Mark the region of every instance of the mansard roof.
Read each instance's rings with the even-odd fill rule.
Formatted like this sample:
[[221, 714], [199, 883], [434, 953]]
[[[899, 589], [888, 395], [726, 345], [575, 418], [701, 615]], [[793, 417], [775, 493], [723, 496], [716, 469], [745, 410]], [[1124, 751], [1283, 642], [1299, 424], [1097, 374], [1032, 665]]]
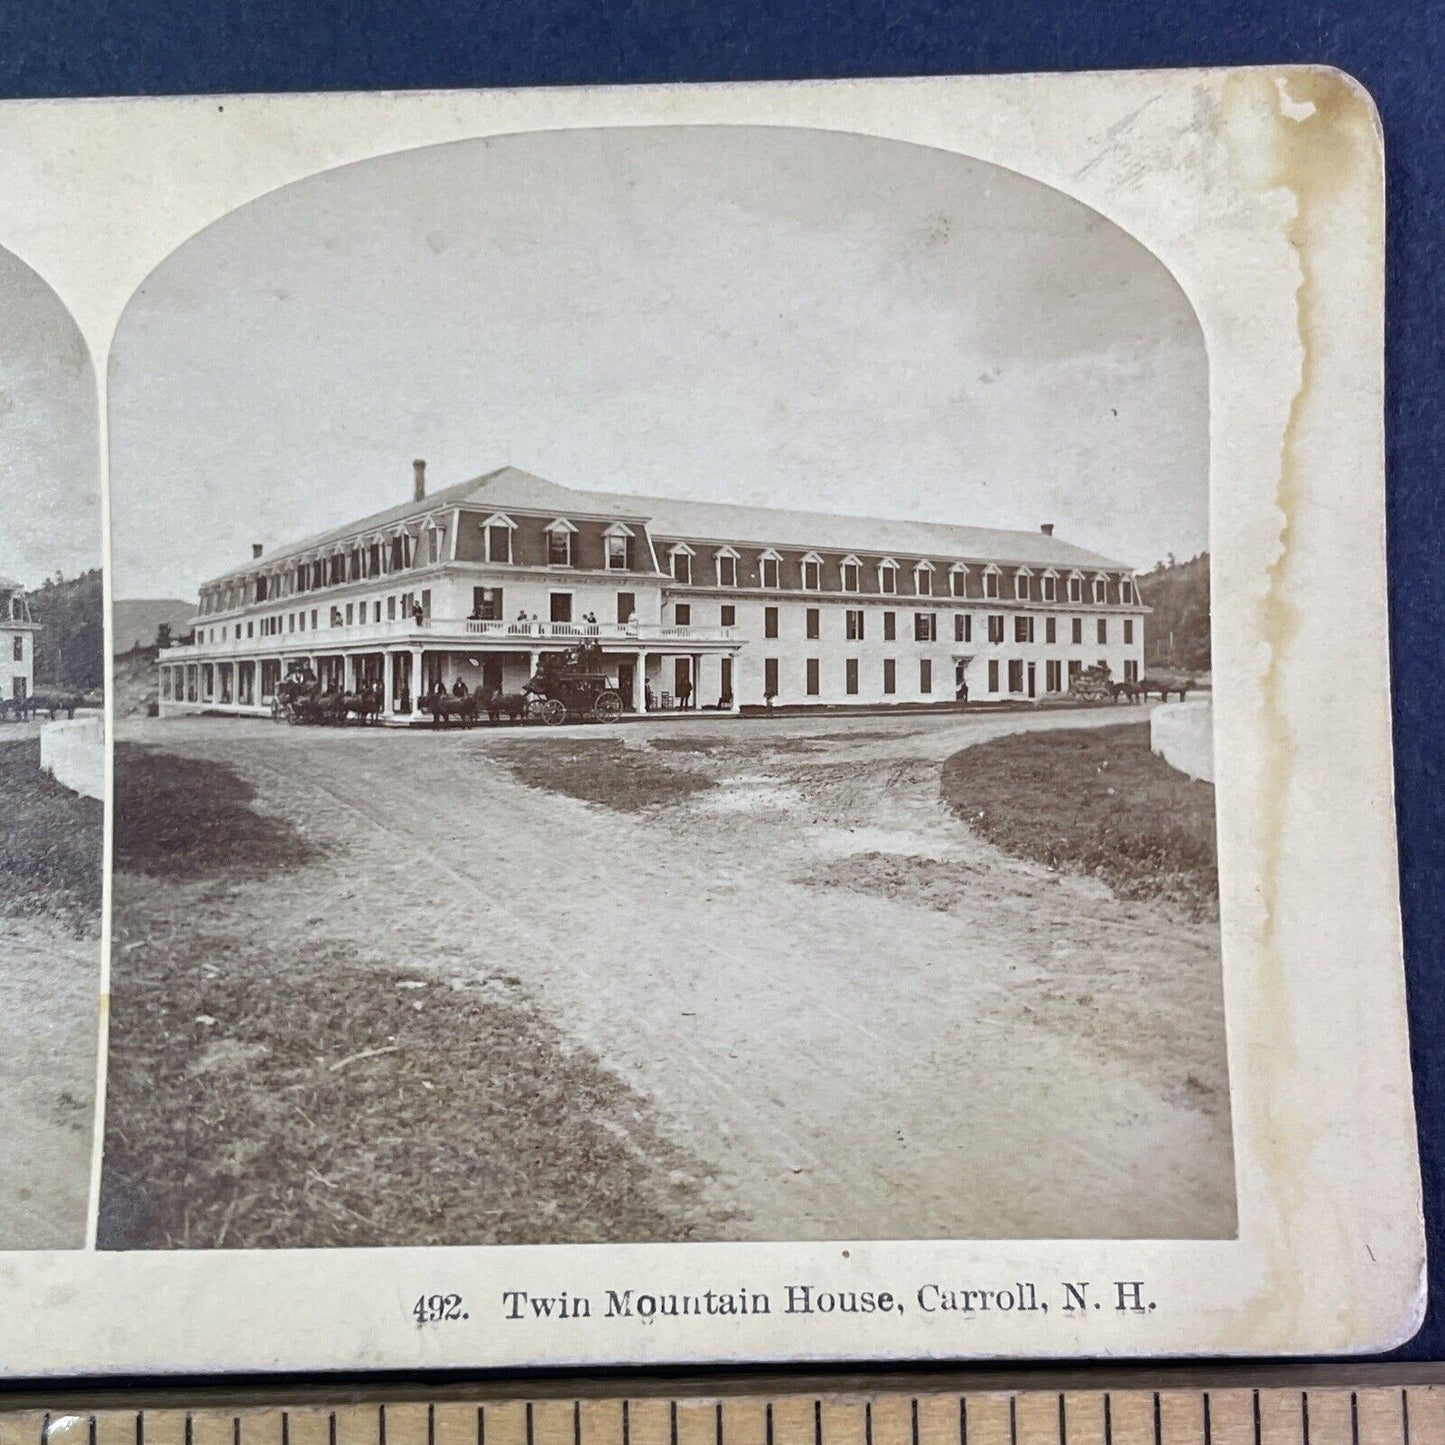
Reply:
[[385, 527], [418, 522], [431, 513], [463, 505], [610, 521], [623, 520], [646, 525], [656, 538], [763, 547], [928, 557], [990, 559], [1015, 564], [1133, 571], [1126, 565], [1044, 533], [847, 515], [576, 489], [560, 485], [509, 465], [292, 543], [212, 579], [212, 585], [298, 559], [316, 549]]

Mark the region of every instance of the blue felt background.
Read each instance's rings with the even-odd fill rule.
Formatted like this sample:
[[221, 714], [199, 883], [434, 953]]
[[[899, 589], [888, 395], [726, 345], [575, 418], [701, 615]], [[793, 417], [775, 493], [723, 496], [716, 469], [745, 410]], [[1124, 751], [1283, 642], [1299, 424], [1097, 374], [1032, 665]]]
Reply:
[[[1315, 0], [1083, 0], [950, 4], [942, 0], [673, 0], [493, 0], [481, 5], [445, 0], [190, 0], [168, 6], [139, 0], [65, 0], [61, 4], [0, 0], [0, 95], [20, 97], [270, 90], [404, 88], [783, 78], [1307, 62], [1331, 63], [1354, 73], [1375, 95], [1386, 129], [1389, 191], [1389, 541], [1403, 895], [1426, 1196], [1432, 1243], [1432, 1310], [1424, 1330], [1403, 1356], [1445, 1358], [1445, 994], [1439, 955], [1445, 926], [1445, 574], [1441, 398], [1445, 302], [1442, 174], [1445, 170], [1445, 3], [1381, 0], [1346, 5]], [[1349, 658], [1340, 658], [1340, 706], [1349, 707]]]

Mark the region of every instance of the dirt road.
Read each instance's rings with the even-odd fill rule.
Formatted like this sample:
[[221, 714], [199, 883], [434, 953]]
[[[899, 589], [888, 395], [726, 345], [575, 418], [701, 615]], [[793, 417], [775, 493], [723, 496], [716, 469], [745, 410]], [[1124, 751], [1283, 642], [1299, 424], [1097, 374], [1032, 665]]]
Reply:
[[[123, 724], [120, 736], [231, 765], [257, 788], [257, 806], [282, 814], [329, 846], [326, 861], [308, 866], [305, 895], [262, 885], [229, 898], [238, 924], [298, 938], [315, 929], [359, 937], [407, 970], [514, 974], [547, 1015], [648, 1100], [661, 1130], [712, 1168], [720, 1238], [1214, 1237], [1232, 1234], [1235, 1219], [1217, 927], [1189, 924], [1002, 855], [973, 836], [939, 801], [940, 764], [959, 747], [1020, 728], [1108, 725], [1144, 714], [1121, 709], [1043, 714], [689, 720], [582, 729], [385, 734], [203, 718]], [[538, 753], [606, 764], [611, 751], [700, 774], [710, 784], [665, 804], [625, 812], [519, 782], [512, 767]]]

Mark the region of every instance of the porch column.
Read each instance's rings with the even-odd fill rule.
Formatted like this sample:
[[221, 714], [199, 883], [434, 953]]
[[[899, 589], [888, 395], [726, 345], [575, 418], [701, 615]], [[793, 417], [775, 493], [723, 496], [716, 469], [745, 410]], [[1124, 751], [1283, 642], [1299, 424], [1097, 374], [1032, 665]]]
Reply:
[[701, 708], [701, 666], [702, 656], [698, 654], [690, 655], [690, 669], [693, 688], [690, 700], [693, 711]]
[[640, 651], [636, 654], [631, 703], [633, 710], [640, 715], [645, 712], [646, 664], [647, 653]]
[[539, 667], [541, 653], [537, 650], [532, 650], [529, 654], [529, 679], [536, 675]]
[[343, 690], [348, 694], [353, 694], [357, 691], [356, 684], [356, 660], [353, 654], [343, 654]]
[[423, 651], [419, 648], [412, 648], [410, 652], [411, 656], [411, 716], [416, 717], [422, 714], [419, 706], [422, 696], [424, 683], [423, 676]]
[[382, 711], [384, 716], [393, 716], [392, 704], [394, 680], [394, 668], [393, 653], [387, 649], [383, 654], [383, 694]]
[[739, 673], [739, 667], [740, 657], [736, 654], [730, 654], [729, 658], [732, 673], [731, 682], [731, 693], [728, 711], [735, 716], [740, 713], [740, 699], [741, 693]]

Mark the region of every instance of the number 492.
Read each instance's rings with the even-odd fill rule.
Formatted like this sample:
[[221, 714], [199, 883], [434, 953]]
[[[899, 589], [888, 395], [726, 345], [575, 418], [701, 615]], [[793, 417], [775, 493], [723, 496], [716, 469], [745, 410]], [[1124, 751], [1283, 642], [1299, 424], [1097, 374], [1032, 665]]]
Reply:
[[470, 1317], [463, 1309], [463, 1297], [459, 1294], [432, 1294], [418, 1297], [411, 1311], [419, 1325], [424, 1325], [445, 1322], [465, 1321]]

